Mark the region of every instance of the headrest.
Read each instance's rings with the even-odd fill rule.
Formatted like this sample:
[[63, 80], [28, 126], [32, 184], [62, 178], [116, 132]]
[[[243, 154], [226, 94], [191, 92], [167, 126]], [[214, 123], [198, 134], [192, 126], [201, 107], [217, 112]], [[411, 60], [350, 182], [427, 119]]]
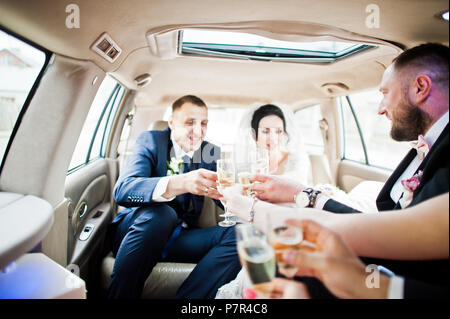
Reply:
[[153, 122], [149, 125], [149, 130], [163, 130], [168, 127], [168, 121], [158, 120]]

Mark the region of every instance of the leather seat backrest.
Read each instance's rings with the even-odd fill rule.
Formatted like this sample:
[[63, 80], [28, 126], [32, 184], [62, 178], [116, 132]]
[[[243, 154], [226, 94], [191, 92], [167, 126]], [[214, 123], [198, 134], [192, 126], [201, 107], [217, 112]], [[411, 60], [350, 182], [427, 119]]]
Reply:
[[168, 121], [158, 120], [153, 122], [149, 125], [149, 130], [163, 130], [168, 127]]
[[212, 199], [208, 197], [205, 197], [203, 208], [201, 214], [199, 218], [199, 227], [205, 228], [207, 227], [216, 226], [221, 219], [223, 219], [218, 216], [224, 213], [222, 209], [218, 207]]

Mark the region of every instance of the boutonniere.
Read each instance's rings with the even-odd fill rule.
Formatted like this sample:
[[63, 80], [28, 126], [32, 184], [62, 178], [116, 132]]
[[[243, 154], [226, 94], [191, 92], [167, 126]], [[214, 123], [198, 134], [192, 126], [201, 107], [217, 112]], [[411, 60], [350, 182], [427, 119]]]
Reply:
[[405, 180], [401, 180], [401, 183], [404, 189], [403, 195], [400, 199], [399, 202], [402, 208], [406, 207], [411, 203], [413, 199], [413, 195], [414, 191], [418, 188], [420, 184], [420, 180], [423, 174], [423, 170], [419, 170], [417, 174], [410, 178]]
[[182, 158], [178, 158], [172, 157], [170, 161], [166, 161], [168, 170], [166, 175], [168, 176], [180, 174], [181, 168], [184, 162]]

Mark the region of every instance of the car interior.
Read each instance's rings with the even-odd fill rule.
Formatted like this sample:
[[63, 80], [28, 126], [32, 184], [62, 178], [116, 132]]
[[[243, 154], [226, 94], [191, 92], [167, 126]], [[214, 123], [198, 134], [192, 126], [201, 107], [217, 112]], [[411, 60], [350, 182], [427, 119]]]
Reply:
[[[73, 270], [86, 283], [87, 299], [104, 298], [115, 260], [105, 242], [108, 226], [121, 207], [116, 204], [112, 195], [114, 186], [131, 153], [136, 139], [142, 131], [166, 129], [172, 103], [181, 96], [191, 94], [202, 98], [208, 106], [209, 125], [206, 140], [218, 145], [232, 143], [242, 114], [251, 107], [270, 103], [290, 108], [310, 159], [312, 184], [330, 184], [353, 196], [362, 209], [372, 210], [376, 195], [392, 171], [409, 149], [408, 143], [393, 142], [389, 137], [389, 120], [376, 114], [381, 96], [378, 89], [384, 70], [403, 50], [425, 42], [449, 43], [448, 1], [392, 0], [365, 1], [336, 0], [182, 1], [107, 0], [51, 1], [0, 0], [0, 270], [27, 253], [37, 250], [62, 267]], [[147, 279], [142, 296], [145, 300], [171, 298], [196, 264], [159, 262]], [[200, 227], [216, 226], [222, 212], [211, 200], [206, 200], [200, 220]]]

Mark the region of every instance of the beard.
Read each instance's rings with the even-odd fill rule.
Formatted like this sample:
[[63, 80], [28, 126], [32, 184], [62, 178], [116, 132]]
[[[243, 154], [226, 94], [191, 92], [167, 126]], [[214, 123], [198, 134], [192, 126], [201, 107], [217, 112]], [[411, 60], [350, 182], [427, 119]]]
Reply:
[[393, 117], [392, 122], [392, 126], [390, 134], [392, 138], [397, 141], [412, 141], [417, 139], [419, 135], [424, 135], [427, 129], [429, 128], [433, 121], [432, 117], [427, 113], [420, 109], [419, 107], [404, 99], [396, 108], [400, 111], [395, 115]]

